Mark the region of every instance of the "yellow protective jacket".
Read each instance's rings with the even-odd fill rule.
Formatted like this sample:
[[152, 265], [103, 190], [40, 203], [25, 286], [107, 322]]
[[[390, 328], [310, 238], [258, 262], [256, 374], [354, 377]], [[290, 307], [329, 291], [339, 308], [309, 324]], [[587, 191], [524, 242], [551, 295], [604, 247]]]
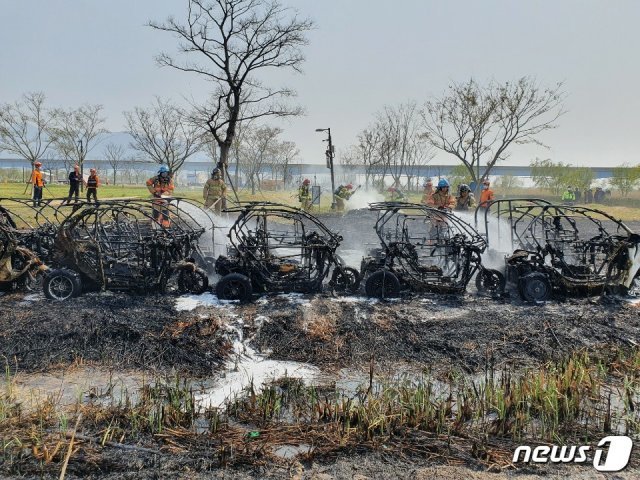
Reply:
[[431, 197], [429, 202], [428, 200], [428, 205], [437, 208], [441, 208], [452, 209], [455, 205], [455, 197], [449, 194], [445, 194], [442, 190], [437, 190]]
[[298, 191], [298, 195], [299, 201], [303, 202], [303, 199], [311, 197], [310, 196], [310, 190], [308, 185], [301, 185]]
[[225, 197], [227, 188], [223, 180], [210, 178], [205, 184], [203, 192], [203, 196], [204, 200], [212, 200], [214, 201], [222, 197]]

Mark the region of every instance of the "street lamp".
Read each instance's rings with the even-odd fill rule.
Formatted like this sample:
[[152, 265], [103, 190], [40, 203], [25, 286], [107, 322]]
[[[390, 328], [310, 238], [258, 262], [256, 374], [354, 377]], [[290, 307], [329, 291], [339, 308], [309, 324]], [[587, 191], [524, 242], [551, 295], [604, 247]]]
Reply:
[[78, 139], [79, 150], [79, 154], [80, 172], [81, 176], [80, 187], [80, 191], [84, 192], [84, 182], [83, 169], [84, 165], [83, 152], [83, 141], [81, 138], [79, 141]]
[[328, 132], [328, 147], [326, 151], [327, 167], [330, 168], [331, 178], [331, 184], [332, 198], [331, 209], [336, 210], [335, 188], [334, 173], [334, 161], [333, 163], [334, 155], [334, 150], [331, 135], [330, 128], [319, 128], [314, 131], [319, 132]]

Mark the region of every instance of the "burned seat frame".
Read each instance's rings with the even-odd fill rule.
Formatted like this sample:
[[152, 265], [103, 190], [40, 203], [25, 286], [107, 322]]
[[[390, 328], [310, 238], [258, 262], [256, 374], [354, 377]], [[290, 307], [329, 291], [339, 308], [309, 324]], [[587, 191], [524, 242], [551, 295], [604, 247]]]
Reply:
[[[637, 294], [640, 281], [640, 235], [633, 232], [623, 223], [605, 212], [585, 207], [562, 205], [554, 205], [539, 199], [495, 200], [482, 212], [484, 231], [490, 248], [501, 243], [506, 237], [510, 243], [510, 248], [505, 260], [505, 271], [507, 279], [516, 285], [522, 298], [529, 301], [541, 301], [550, 298], [553, 292], [574, 295], [589, 295], [609, 292]], [[498, 220], [492, 226], [491, 219]]]
[[253, 292], [288, 292], [311, 293], [321, 291], [325, 280], [333, 269], [330, 285], [337, 290], [353, 291], [357, 288], [358, 274], [356, 270], [346, 267], [336, 252], [343, 237], [328, 229], [318, 218], [303, 210], [285, 205], [267, 202], [250, 202], [226, 209], [227, 213], [238, 213], [238, 217], [230, 229], [228, 236], [230, 243], [227, 255], [221, 255], [216, 262], [216, 272], [222, 276], [215, 289], [220, 299], [247, 301], [251, 299]]
[[378, 218], [374, 227], [379, 238], [381, 248], [374, 249], [361, 262], [361, 281], [365, 281], [365, 290], [367, 295], [381, 298], [398, 296], [402, 290], [427, 291], [446, 293], [459, 293], [465, 291], [468, 283], [475, 273], [479, 272], [480, 282], [484, 289], [498, 292], [505, 283], [498, 272], [483, 268], [480, 257], [486, 246], [485, 242], [475, 229], [451, 212], [417, 204], [398, 202], [383, 202], [370, 204], [370, 210], [378, 212]]

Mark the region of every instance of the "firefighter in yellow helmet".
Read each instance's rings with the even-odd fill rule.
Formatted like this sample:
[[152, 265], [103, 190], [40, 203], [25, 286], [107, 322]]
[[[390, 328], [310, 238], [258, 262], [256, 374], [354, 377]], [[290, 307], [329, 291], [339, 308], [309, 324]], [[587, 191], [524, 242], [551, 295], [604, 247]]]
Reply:
[[306, 211], [310, 210], [312, 203], [310, 187], [310, 180], [305, 178], [298, 190], [298, 199], [301, 204], [301, 208]]
[[227, 188], [223, 180], [219, 169], [215, 168], [212, 173], [211, 178], [207, 180], [204, 187], [203, 194], [205, 207], [212, 209], [216, 214], [220, 215], [222, 211], [226, 206], [226, 192]]

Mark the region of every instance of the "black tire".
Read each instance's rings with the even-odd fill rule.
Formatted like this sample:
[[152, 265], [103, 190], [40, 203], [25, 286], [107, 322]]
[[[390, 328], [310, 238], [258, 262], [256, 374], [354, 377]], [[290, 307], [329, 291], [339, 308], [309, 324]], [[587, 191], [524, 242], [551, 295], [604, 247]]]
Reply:
[[519, 278], [518, 285], [519, 292], [523, 300], [530, 302], [539, 302], [547, 300], [552, 296], [552, 286], [548, 276], [543, 273], [538, 272], [534, 272]]
[[202, 268], [197, 268], [193, 271], [187, 269], [179, 271], [177, 282], [179, 291], [182, 293], [189, 293], [199, 295], [207, 291], [209, 284], [207, 273]]
[[226, 300], [238, 300], [242, 303], [247, 303], [251, 301], [253, 290], [251, 281], [247, 276], [237, 273], [231, 273], [224, 276], [216, 285], [216, 293], [219, 299]]
[[359, 273], [356, 269], [349, 267], [334, 268], [331, 280], [330, 285], [335, 291], [350, 294], [356, 293], [360, 285], [360, 277]]
[[394, 298], [399, 296], [400, 292], [400, 283], [397, 277], [393, 273], [386, 270], [379, 270], [370, 275], [365, 282], [365, 291], [368, 297], [382, 298]]
[[479, 293], [487, 292], [492, 294], [504, 292], [506, 285], [506, 278], [502, 273], [494, 269], [480, 269], [476, 276], [476, 287]]
[[81, 283], [80, 276], [75, 272], [65, 269], [58, 269], [48, 272], [43, 284], [44, 293], [47, 298], [58, 301], [63, 301], [78, 296], [81, 292]]

